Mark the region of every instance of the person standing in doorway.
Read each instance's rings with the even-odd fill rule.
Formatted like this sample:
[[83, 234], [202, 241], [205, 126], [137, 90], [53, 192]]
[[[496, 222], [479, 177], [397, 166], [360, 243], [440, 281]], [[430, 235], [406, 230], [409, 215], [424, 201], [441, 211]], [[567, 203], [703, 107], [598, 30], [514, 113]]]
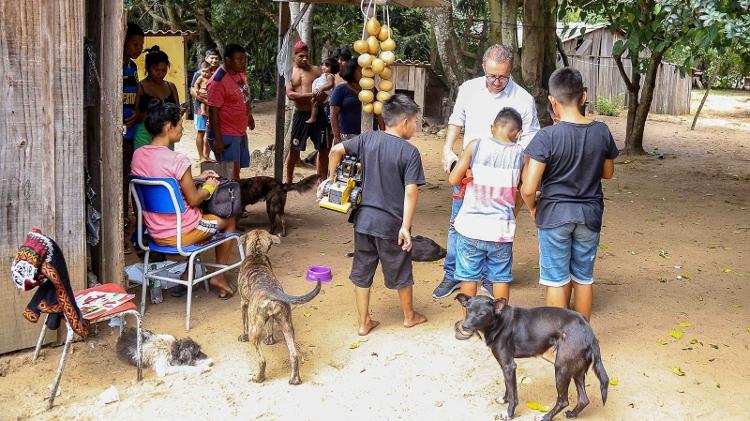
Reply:
[[[495, 44], [488, 48], [484, 54], [482, 67], [485, 75], [466, 81], [460, 86], [452, 114], [449, 119], [449, 124], [443, 151], [442, 165], [447, 174], [459, 159], [453, 149], [463, 128], [463, 150], [471, 141], [491, 136], [491, 128], [496, 117], [500, 110], [506, 107], [514, 108], [522, 117], [522, 129], [518, 143], [523, 147], [527, 146], [539, 128], [534, 98], [525, 90], [512, 80], [511, 73], [513, 66], [513, 53], [510, 48], [501, 44]], [[460, 288], [460, 283], [453, 278], [456, 266], [456, 242], [457, 236], [453, 224], [462, 204], [462, 199], [453, 198], [448, 232], [447, 253], [444, 263], [444, 278], [431, 294], [435, 298], [444, 298]], [[491, 295], [492, 287], [490, 283], [483, 283], [481, 290]], [[456, 186], [453, 192], [454, 196], [460, 194], [460, 187]]]
[[247, 133], [247, 129], [254, 130], [255, 122], [252, 113], [252, 99], [248, 79], [245, 72], [247, 60], [245, 49], [238, 44], [230, 44], [225, 48], [224, 64], [216, 70], [207, 84], [209, 113], [209, 120], [207, 130], [207, 137], [210, 145], [218, 161], [233, 161], [237, 163], [236, 169], [250, 167], [250, 158]]
[[134, 150], [151, 143], [152, 134], [148, 132], [142, 122], [145, 117], [148, 106], [152, 99], [157, 99], [163, 102], [168, 103], [179, 104], [179, 95], [175, 84], [165, 79], [167, 75], [170, 65], [168, 54], [160, 50], [159, 46], [156, 45], [147, 50], [145, 59], [146, 77], [139, 82], [136, 98], [136, 112], [138, 124], [136, 128], [134, 143]]

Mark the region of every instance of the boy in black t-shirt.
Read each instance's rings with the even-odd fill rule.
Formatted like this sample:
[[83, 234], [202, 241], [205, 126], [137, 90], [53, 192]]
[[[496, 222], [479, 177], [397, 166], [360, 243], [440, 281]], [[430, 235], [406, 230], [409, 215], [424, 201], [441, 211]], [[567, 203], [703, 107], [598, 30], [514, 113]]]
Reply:
[[[580, 72], [570, 67], [554, 71], [549, 80], [550, 101], [555, 114], [559, 117], [559, 124], [541, 129], [526, 148], [524, 153], [531, 159], [524, 169], [521, 193], [538, 228], [540, 283], [546, 287], [546, 305], [565, 308], [570, 306], [571, 294], [575, 295], [575, 309], [588, 320], [591, 316], [593, 272], [602, 223], [604, 205], [601, 179], [611, 179], [614, 173], [614, 160], [619, 152], [606, 124], [588, 119], [581, 114], [579, 106], [585, 103], [586, 99]], [[541, 196], [536, 199], [536, 191], [541, 182]]]
[[386, 287], [397, 290], [404, 317], [403, 325], [408, 328], [426, 322], [426, 318], [413, 310], [413, 279], [411, 257], [412, 245], [410, 231], [415, 212], [419, 185], [426, 183], [419, 150], [407, 141], [416, 133], [416, 119], [420, 108], [408, 97], [398, 94], [383, 103], [382, 116], [386, 125], [386, 131], [372, 131], [335, 145], [330, 152], [329, 165], [329, 175], [334, 180], [336, 168], [345, 155], [356, 155], [362, 164], [362, 201], [354, 219], [354, 237], [355, 249], [350, 278], [354, 284], [359, 326], [358, 335], [365, 336], [380, 323], [369, 317], [369, 305], [370, 289], [378, 263], [381, 263]]

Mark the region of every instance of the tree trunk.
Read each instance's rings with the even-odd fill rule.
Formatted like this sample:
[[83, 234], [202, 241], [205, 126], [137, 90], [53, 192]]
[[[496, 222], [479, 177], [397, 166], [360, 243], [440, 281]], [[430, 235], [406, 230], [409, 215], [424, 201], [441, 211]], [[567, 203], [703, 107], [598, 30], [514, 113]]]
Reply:
[[212, 26], [210, 22], [210, 16], [206, 13], [210, 10], [210, 6], [208, 9], [204, 9], [196, 8], [195, 13], [196, 19], [198, 26], [205, 30], [216, 45], [216, 48], [223, 54], [224, 50], [224, 46], [219, 37], [216, 36]]
[[[308, 45], [309, 61], [312, 63], [318, 62], [315, 59], [314, 46], [313, 13], [315, 4], [311, 3], [307, 9], [306, 13], [302, 18], [297, 27], [297, 31], [302, 41]], [[303, 3], [291, 3], [291, 21], [294, 22], [304, 6]], [[295, 9], [295, 5], [297, 5]]]
[[442, 65], [443, 71], [448, 82], [450, 91], [449, 97], [454, 99], [460, 85], [466, 78], [466, 74], [465, 67], [462, 61], [459, 61], [457, 54], [459, 44], [456, 40], [453, 30], [452, 5], [450, 4], [444, 8], [431, 8], [427, 10], [428, 19], [431, 25], [433, 35], [435, 38], [437, 49]]
[[544, 28], [546, 21], [544, 6], [544, 0], [525, 0], [523, 7], [523, 24], [526, 29], [524, 32], [523, 49], [521, 52], [521, 74], [524, 85], [528, 88], [532, 90], [531, 94], [536, 97], [538, 89], [543, 75], [545, 36]]
[[699, 116], [701, 111], [708, 96], [711, 88], [712, 86], [712, 78], [709, 78], [706, 85], [706, 90], [704, 94], [695, 115], [691, 126], [691, 130], [694, 130], [695, 127]]
[[488, 0], [489, 10], [489, 35], [488, 39], [490, 45], [504, 43], [504, 29], [503, 8], [505, 1], [503, 0]]
[[512, 73], [514, 79], [520, 82], [522, 81], [521, 69], [521, 55], [518, 46], [518, 30], [517, 26], [518, 16], [518, 0], [502, 0], [502, 7], [501, 22], [503, 22], [502, 31], [502, 43], [514, 51], [514, 63]]
[[629, 133], [626, 137], [625, 147], [622, 152], [627, 155], [642, 155], [646, 153], [643, 147], [643, 137], [645, 128], [645, 124], [650, 110], [657, 77], [662, 58], [662, 54], [656, 54], [649, 58], [650, 64], [649, 68], [645, 75], [643, 88], [638, 101], [637, 107], [633, 115], [632, 126], [630, 122], [631, 114], [629, 109], [628, 116], [628, 123], [630, 127]]

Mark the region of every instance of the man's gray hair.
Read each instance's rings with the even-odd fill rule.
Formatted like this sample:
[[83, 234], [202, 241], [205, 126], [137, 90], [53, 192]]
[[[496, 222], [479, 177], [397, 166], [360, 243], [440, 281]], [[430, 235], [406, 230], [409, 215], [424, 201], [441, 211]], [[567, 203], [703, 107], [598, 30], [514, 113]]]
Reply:
[[485, 63], [490, 60], [498, 63], [503, 62], [513, 63], [514, 54], [512, 50], [508, 47], [502, 44], [494, 44], [487, 49], [484, 54], [482, 63]]

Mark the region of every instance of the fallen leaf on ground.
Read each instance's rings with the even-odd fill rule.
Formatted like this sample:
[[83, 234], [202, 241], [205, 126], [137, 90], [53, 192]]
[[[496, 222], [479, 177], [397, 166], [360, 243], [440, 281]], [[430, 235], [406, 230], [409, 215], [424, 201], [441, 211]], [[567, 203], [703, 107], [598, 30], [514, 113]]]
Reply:
[[549, 412], [551, 408], [544, 406], [537, 402], [533, 401], [526, 401], [526, 406], [531, 409], [534, 410], [542, 412]]
[[668, 343], [668, 341], [661, 339], [657, 339], [656, 342], [661, 345], [667, 345]]
[[682, 322], [678, 323], [678, 326], [685, 328], [691, 327], [692, 325], [691, 323], [687, 322]]
[[659, 256], [666, 259], [669, 258], [669, 254], [666, 250], [662, 249], [659, 252]]
[[710, 347], [717, 350], [719, 349], [718, 345], [714, 344], [709, 344]]
[[716, 383], [716, 388], [721, 388], [721, 387], [720, 383]]
[[689, 343], [692, 344], [697, 344], [700, 342], [696, 339], [691, 339]]
[[682, 339], [684, 336], [684, 332], [680, 330], [670, 330], [668, 335], [676, 339]]
[[617, 386], [619, 383], [618, 379], [612, 378], [611, 380], [610, 378], [609, 384], [613, 386]]
[[351, 350], [359, 348], [360, 344], [357, 342], [353, 342], [349, 345], [349, 349], [351, 349]]
[[599, 245], [599, 249], [603, 251], [606, 251], [608, 249], [608, 245], [605, 243], [600, 243]]
[[747, 327], [746, 330], [747, 333], [750, 333], [750, 327]]
[[725, 273], [731, 273], [732, 271], [732, 269], [727, 267], [723, 268], [722, 267], [722, 272]]
[[685, 376], [685, 372], [678, 367], [676, 367], [672, 369], [672, 371], [675, 375], [680, 376]]
[[305, 312], [304, 311], [303, 316], [307, 318], [311, 317], [312, 314], [308, 312]]

